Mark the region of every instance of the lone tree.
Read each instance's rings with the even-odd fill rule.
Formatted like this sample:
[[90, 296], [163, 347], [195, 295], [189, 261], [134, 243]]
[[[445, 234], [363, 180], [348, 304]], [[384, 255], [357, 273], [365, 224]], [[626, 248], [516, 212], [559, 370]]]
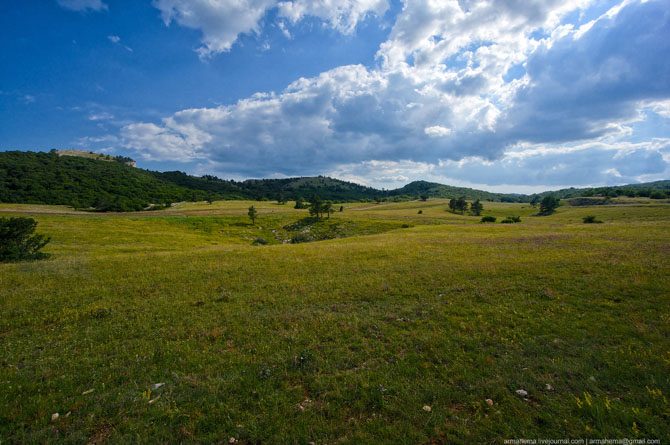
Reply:
[[253, 225], [254, 223], [255, 225], [255, 220], [257, 216], [257, 211], [253, 205], [249, 207], [248, 212], [248, 216], [251, 220]]
[[296, 203], [294, 207], [296, 209], [304, 209], [305, 207], [305, 205], [303, 200], [300, 196], [296, 199]]
[[0, 218], [0, 261], [13, 261], [43, 259], [49, 256], [40, 251], [51, 239], [40, 234], [34, 234], [37, 223], [34, 219], [22, 217], [13, 217], [11, 218]]
[[480, 216], [481, 213], [483, 209], [484, 208], [479, 199], [477, 199], [471, 204], [470, 209], [471, 213], [475, 216]]
[[420, 196], [420, 200], [425, 202], [426, 201], [427, 201], [429, 197], [428, 196], [427, 194], [421, 194]]
[[531, 198], [530, 204], [533, 208], [537, 206], [537, 205], [540, 201], [540, 199], [539, 195], [533, 195], [532, 200]]
[[331, 215], [333, 212], [334, 214], [334, 209], [331, 201], [325, 201], [323, 204], [323, 212], [327, 214], [328, 216], [329, 219]]
[[560, 205], [560, 200], [556, 197], [552, 195], [547, 195], [541, 200], [540, 204], [539, 215], [544, 216], [550, 215], [550, 214], [554, 213], [555, 209]]

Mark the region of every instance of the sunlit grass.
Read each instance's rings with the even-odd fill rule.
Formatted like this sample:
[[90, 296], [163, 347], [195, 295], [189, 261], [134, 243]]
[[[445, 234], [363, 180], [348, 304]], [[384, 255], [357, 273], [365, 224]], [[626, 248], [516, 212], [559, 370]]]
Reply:
[[[282, 244], [293, 232], [285, 228], [308, 216], [306, 211], [270, 202], [181, 203], [165, 211], [110, 215], [71, 212], [63, 207], [0, 205], [0, 215], [31, 215], [39, 221], [38, 231], [52, 236], [49, 261], [0, 264], [0, 442], [30, 442], [108, 440], [112, 442], [228, 442], [231, 436], [243, 443], [499, 443], [503, 438], [632, 437], [669, 439], [670, 345], [670, 306], [669, 301], [670, 205], [648, 201], [616, 206], [562, 207], [552, 217], [532, 217], [537, 210], [522, 204], [485, 203], [484, 215], [521, 216], [521, 224], [479, 224], [480, 217], [448, 213], [446, 201], [344, 204], [344, 211], [309, 227], [316, 233], [337, 234], [342, 238], [299, 244]], [[252, 203], [259, 211], [258, 221], [252, 226], [245, 212]], [[594, 214], [603, 224], [582, 224], [583, 216]], [[268, 238], [269, 246], [252, 246], [256, 237]], [[527, 401], [515, 393], [518, 388], [528, 391]]]

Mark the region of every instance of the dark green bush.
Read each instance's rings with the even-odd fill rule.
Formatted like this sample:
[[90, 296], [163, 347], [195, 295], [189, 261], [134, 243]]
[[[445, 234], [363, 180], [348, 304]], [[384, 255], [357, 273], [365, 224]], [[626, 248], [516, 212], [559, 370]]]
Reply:
[[598, 223], [602, 223], [602, 221], [595, 219], [597, 218], [593, 215], [590, 215], [583, 217], [583, 223], [589, 224]]
[[502, 220], [501, 223], [506, 224], [518, 223], [521, 222], [521, 218], [518, 216], [509, 216]]
[[268, 243], [269, 242], [265, 239], [260, 237], [254, 240], [252, 244], [255, 245], [267, 245]]
[[483, 217], [482, 217], [480, 222], [483, 223], [495, 223], [497, 218], [494, 216], [488, 215]]
[[39, 251], [51, 240], [40, 234], [34, 234], [37, 223], [34, 219], [22, 217], [13, 217], [11, 218], [0, 218], [0, 261], [13, 261], [42, 259], [47, 257], [48, 255]]

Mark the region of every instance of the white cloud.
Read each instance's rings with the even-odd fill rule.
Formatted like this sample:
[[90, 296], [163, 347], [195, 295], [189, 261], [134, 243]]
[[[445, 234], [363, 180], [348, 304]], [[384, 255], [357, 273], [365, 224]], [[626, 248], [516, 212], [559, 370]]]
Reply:
[[115, 35], [108, 35], [107, 37], [109, 41], [116, 44], [120, 42], [121, 40], [121, 38], [119, 36]]
[[114, 119], [114, 115], [110, 113], [106, 112], [101, 112], [97, 113], [93, 113], [88, 116], [89, 121], [106, 121]]
[[70, 10], [77, 11], [86, 11], [88, 10], [97, 11], [108, 10], [108, 5], [101, 0], [57, 0], [57, 3], [62, 7]]
[[[122, 130], [124, 145], [148, 159], [169, 159], [217, 166], [225, 175], [250, 176], [311, 174], [336, 171], [339, 176], [379, 185], [424, 175], [464, 183], [484, 183], [498, 186], [520, 184], [564, 185], [640, 179], [668, 173], [668, 149], [651, 138], [633, 145], [625, 140], [635, 135], [632, 123], [645, 118], [641, 110], [647, 108], [666, 118], [670, 91], [669, 41], [670, 20], [661, 1], [633, 2], [605, 13], [586, 28], [561, 22], [568, 12], [586, 9], [588, 1], [440, 1], [406, 2], [388, 39], [378, 51], [380, 65], [374, 69], [356, 65], [339, 67], [312, 78], [298, 79], [281, 92], [257, 94], [228, 106], [182, 110], [157, 123], [134, 123]], [[332, 19], [317, 8], [324, 3], [284, 2], [277, 10], [290, 21], [316, 14], [336, 28], [352, 21]], [[205, 10], [187, 16], [193, 25], [203, 30], [206, 51], [215, 51], [216, 46], [207, 46], [207, 36], [213, 35], [195, 18]], [[380, 14], [386, 4], [359, 1], [360, 10]], [[226, 43], [231, 46], [239, 32], [232, 30]], [[264, 12], [249, 21], [252, 30]], [[157, 4], [177, 4], [179, 0], [161, 0]], [[188, 2], [194, 8], [201, 2]]]
[[[182, 26], [194, 29], [199, 29], [202, 33], [202, 46], [196, 51], [203, 59], [218, 53], [229, 51], [240, 35], [245, 34], [260, 33], [260, 23], [269, 10], [277, 8], [279, 16], [294, 24], [307, 16], [317, 17], [343, 33], [352, 33], [358, 22], [370, 14], [383, 14], [388, 7], [386, 0], [297, 0], [289, 1], [267, 0], [154, 0], [153, 5], [161, 11], [161, 16], [167, 26], [174, 22]], [[283, 21], [279, 21], [279, 27], [286, 36], [290, 38], [290, 33]]]
[[435, 126], [431, 126], [424, 129], [425, 134], [431, 137], [445, 137], [451, 134], [451, 130], [448, 128], [441, 126], [437, 125]]
[[386, 0], [293, 0], [291, 1], [280, 1], [278, 4], [279, 15], [286, 18], [293, 23], [300, 21], [306, 16], [318, 17], [326, 22], [333, 28], [343, 33], [348, 34], [352, 33], [355, 29], [358, 23], [364, 19], [367, 15], [372, 14], [382, 16], [388, 8], [388, 4]]

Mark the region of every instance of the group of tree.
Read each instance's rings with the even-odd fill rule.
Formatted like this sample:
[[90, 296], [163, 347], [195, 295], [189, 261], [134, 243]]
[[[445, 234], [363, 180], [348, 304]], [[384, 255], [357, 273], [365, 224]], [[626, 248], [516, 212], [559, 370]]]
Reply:
[[311, 216], [321, 219], [325, 213], [329, 219], [334, 210], [333, 205], [331, 201], [323, 201], [319, 196], [314, 196], [310, 199], [310, 203], [308, 207], [308, 210]]
[[449, 202], [449, 209], [454, 213], [458, 212], [462, 214], [466, 211], [468, 210], [468, 203], [465, 198], [466, 197], [462, 196], [458, 198], [451, 198]]
[[466, 196], [462, 196], [458, 198], [451, 198], [449, 202], [449, 208], [451, 212], [455, 213], [457, 212], [462, 214], [466, 212], [469, 208], [471, 214], [475, 216], [480, 216], [482, 211], [483, 211], [484, 207], [480, 200], [477, 199], [469, 205], [465, 197]]

